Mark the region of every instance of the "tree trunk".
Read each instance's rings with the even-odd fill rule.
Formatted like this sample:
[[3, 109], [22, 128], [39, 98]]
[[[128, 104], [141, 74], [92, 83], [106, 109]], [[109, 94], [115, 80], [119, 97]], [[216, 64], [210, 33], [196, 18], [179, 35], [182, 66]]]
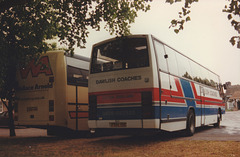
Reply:
[[12, 137], [16, 136], [15, 131], [14, 120], [13, 115], [13, 111], [14, 107], [13, 104], [13, 100], [11, 100], [13, 99], [9, 100], [8, 108], [9, 120], [9, 125], [10, 133], [10, 137]]

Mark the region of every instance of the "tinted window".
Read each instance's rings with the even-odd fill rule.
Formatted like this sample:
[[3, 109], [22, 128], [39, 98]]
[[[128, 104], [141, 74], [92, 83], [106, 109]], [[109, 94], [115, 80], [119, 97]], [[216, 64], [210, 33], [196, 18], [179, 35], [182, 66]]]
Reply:
[[218, 76], [211, 72], [209, 74], [210, 79], [210, 83], [212, 87], [217, 87], [218, 86], [219, 78]]
[[70, 85], [77, 85], [87, 87], [88, 85], [88, 71], [83, 69], [78, 68], [70, 66], [67, 66], [67, 83]]
[[168, 71], [167, 66], [166, 58], [164, 57], [165, 55], [164, 48], [163, 44], [155, 40], [154, 39], [154, 43], [155, 49], [157, 54], [159, 67], [161, 71], [166, 71], [166, 72]]
[[192, 79], [197, 82], [210, 86], [217, 88], [218, 83], [219, 81], [218, 76], [205, 68], [196, 63], [192, 61], [190, 61], [191, 70], [192, 72], [192, 77], [193, 75]]
[[201, 78], [202, 74], [201, 73], [201, 66], [196, 63], [192, 61], [190, 61], [190, 63], [192, 74], [192, 79], [196, 81], [200, 78]]
[[176, 57], [176, 51], [166, 46], [165, 48], [166, 52], [167, 56], [168, 54], [167, 62], [168, 60], [168, 65], [170, 74], [173, 74], [178, 76], [178, 67]]
[[190, 79], [192, 79], [193, 78], [192, 73], [189, 62], [189, 59], [182, 55], [178, 53], [176, 53], [176, 56], [178, 65], [178, 69], [179, 75], [180, 77], [184, 77]]
[[94, 47], [93, 50], [91, 68], [91, 73], [105, 72], [110, 71], [128, 69], [144, 67], [148, 67], [149, 66], [149, 62], [148, 51], [147, 42], [146, 38], [127, 38], [123, 39], [119, 39]]
[[209, 78], [209, 73], [205, 68], [201, 67], [201, 75], [202, 77], [201, 78], [203, 82], [201, 82], [207, 85], [210, 85]]

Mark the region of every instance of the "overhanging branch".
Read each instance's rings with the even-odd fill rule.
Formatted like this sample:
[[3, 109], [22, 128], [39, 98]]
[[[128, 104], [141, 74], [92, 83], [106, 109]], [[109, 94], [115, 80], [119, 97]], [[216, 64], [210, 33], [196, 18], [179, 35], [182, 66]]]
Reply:
[[7, 109], [9, 109], [6, 103], [6, 101], [5, 101], [1, 98], [2, 103], [4, 104]]
[[23, 5], [32, 1], [34, 0], [0, 0], [0, 13], [4, 12], [6, 10], [10, 9], [12, 7], [20, 5]]

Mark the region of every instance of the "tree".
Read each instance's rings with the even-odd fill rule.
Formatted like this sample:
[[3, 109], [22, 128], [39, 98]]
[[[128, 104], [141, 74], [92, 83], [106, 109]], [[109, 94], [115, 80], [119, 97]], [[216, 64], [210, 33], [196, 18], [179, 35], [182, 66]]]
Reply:
[[[176, 28], [174, 30], [175, 33], [179, 33], [179, 31], [184, 29], [184, 24], [187, 22], [191, 21], [190, 15], [191, 11], [191, 7], [192, 3], [197, 2], [199, 1], [197, 0], [185, 0], [185, 3], [183, 7], [182, 6], [182, 11], [179, 12], [179, 19], [173, 19], [171, 22], [170, 28], [172, 27]], [[231, 2], [230, 3], [229, 5], [225, 5], [225, 7], [223, 10], [223, 12], [229, 13], [228, 14], [227, 18], [231, 21], [231, 24], [237, 32], [239, 35], [240, 33], [240, 22], [239, 18], [240, 14], [240, 4], [239, 0], [227, 0]], [[230, 39], [230, 43], [234, 46], [236, 44], [239, 49], [240, 47], [240, 35], [236, 36], [234, 36]], [[172, 4], [176, 2], [180, 2], [183, 0], [166, 0], [166, 2]]]
[[130, 33], [129, 28], [130, 30], [129, 24], [133, 23], [138, 11], [146, 11], [151, 9], [147, 2], [151, 0], [124, 0], [120, 1], [114, 0], [0, 0], [0, 71], [0, 95], [1, 99], [6, 98], [9, 102], [7, 106], [10, 117], [10, 136], [15, 136], [14, 126], [12, 112], [14, 108], [15, 94], [15, 89], [17, 88], [16, 71], [22, 64], [24, 65], [31, 58], [47, 50], [48, 46], [44, 41], [57, 36], [61, 43], [68, 45], [69, 53], [73, 53], [73, 46], [76, 44], [81, 47], [86, 43], [86, 37], [88, 37], [88, 28], [90, 27], [97, 30], [100, 30], [100, 23], [105, 21], [105, 29], [109, 31], [111, 34], [122, 35], [126, 35]]

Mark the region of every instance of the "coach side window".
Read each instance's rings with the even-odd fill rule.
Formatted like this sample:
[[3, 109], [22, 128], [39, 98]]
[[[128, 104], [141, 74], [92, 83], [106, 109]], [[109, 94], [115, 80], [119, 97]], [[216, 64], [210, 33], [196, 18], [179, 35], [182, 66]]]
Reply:
[[75, 68], [77, 67], [67, 66], [67, 81], [68, 85], [76, 85], [86, 87], [88, 86], [88, 71], [83, 69]]
[[219, 80], [218, 76], [210, 72], [209, 74], [210, 78], [210, 82], [211, 86], [217, 88]]
[[193, 78], [191, 69], [189, 61], [189, 59], [182, 55], [178, 53], [176, 53], [176, 55], [178, 66], [179, 75], [180, 77], [184, 77], [192, 80]]
[[168, 72], [166, 59], [165, 56], [164, 48], [163, 44], [162, 44], [159, 42], [155, 40], [154, 39], [154, 44], [158, 59], [158, 62], [160, 70], [163, 71]]
[[206, 85], [211, 86], [210, 79], [210, 75], [209, 74], [210, 72], [204, 68], [202, 67], [201, 66], [202, 80], [199, 80], [203, 82], [200, 82]]
[[201, 71], [201, 66], [196, 63], [192, 61], [190, 61], [190, 65], [192, 73], [192, 78], [194, 81], [201, 82], [199, 81], [202, 76]]
[[178, 67], [176, 57], [176, 51], [172, 49], [167, 46], [165, 46], [166, 53], [168, 57], [167, 60], [169, 69], [169, 73], [174, 75], [178, 76]]

